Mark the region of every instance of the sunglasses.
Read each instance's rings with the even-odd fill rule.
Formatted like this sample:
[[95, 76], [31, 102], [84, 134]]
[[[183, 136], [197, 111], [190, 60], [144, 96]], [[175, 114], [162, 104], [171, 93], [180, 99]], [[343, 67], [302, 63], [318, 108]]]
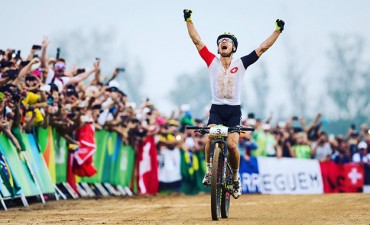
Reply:
[[65, 65], [61, 64], [55, 64], [55, 68], [58, 69], [65, 69]]
[[221, 42], [233, 43], [232, 39], [228, 38], [221, 38], [218, 42], [218, 44], [223, 43]]

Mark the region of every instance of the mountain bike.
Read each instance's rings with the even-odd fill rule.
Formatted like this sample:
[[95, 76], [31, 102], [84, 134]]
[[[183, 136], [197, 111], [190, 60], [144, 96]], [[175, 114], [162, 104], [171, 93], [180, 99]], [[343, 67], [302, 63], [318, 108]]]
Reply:
[[228, 218], [229, 214], [230, 200], [230, 196], [234, 190], [233, 183], [233, 172], [229, 163], [228, 148], [227, 138], [228, 134], [235, 132], [239, 133], [245, 131], [254, 131], [254, 128], [237, 126], [233, 127], [228, 127], [220, 125], [216, 125], [218, 126], [209, 127], [187, 126], [186, 129], [190, 129], [194, 130], [203, 134], [209, 134], [209, 138], [211, 139], [210, 154], [210, 162], [212, 162], [211, 194], [211, 212], [213, 220], [217, 220], [221, 217], [224, 218]]

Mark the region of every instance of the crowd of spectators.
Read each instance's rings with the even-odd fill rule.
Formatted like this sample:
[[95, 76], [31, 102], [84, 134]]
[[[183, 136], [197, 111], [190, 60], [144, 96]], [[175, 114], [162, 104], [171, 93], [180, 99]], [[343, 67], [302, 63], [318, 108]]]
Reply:
[[[161, 114], [149, 99], [138, 106], [127, 97], [115, 79], [123, 69], [116, 68], [109, 78], [103, 79], [100, 72], [100, 59], [94, 59], [93, 64], [93, 69], [88, 71], [75, 67], [67, 70], [67, 61], [57, 54], [55, 58], [48, 57], [48, 39], [44, 38], [41, 45], [33, 45], [27, 57], [23, 57], [20, 51], [9, 49], [0, 52], [0, 129], [12, 142], [18, 151], [25, 151], [21, 136], [21, 132], [35, 133], [36, 128], [52, 126], [67, 140], [70, 149], [78, 149], [80, 142], [76, 138], [76, 132], [87, 124], [93, 124], [93, 131], [102, 129], [119, 132], [122, 141], [126, 144], [134, 145], [149, 135], [155, 135], [158, 151], [164, 148], [171, 149], [178, 147], [188, 151], [203, 151], [206, 140], [205, 136], [199, 133], [186, 130], [186, 125], [206, 126], [206, 119], [194, 119], [189, 108], [182, 108], [168, 116]], [[312, 159], [316, 159], [320, 161], [333, 161], [340, 164], [349, 162], [370, 163], [370, 156], [369, 152], [370, 140], [367, 124], [362, 124], [359, 131], [352, 126], [346, 135], [331, 136], [322, 131], [320, 114], [308, 125], [303, 118], [293, 117], [287, 121], [272, 124], [272, 117], [264, 121], [257, 118], [251, 112], [246, 120], [242, 121], [242, 125], [256, 127], [256, 131], [251, 134], [241, 134], [239, 148], [247, 161], [252, 156], [285, 157]]]
[[[0, 129], [11, 141], [19, 152], [25, 150], [25, 146], [22, 141], [21, 132], [32, 133], [36, 134], [35, 130], [39, 127], [45, 128], [51, 126], [55, 128], [59, 134], [66, 138], [70, 148], [78, 149], [79, 142], [76, 138], [76, 131], [87, 124], [94, 124], [94, 130], [104, 129], [120, 133], [124, 142], [130, 142], [129, 130], [135, 130], [135, 136], [144, 135], [140, 131], [139, 126], [138, 113], [123, 91], [119, 89], [120, 84], [115, 79], [124, 69], [116, 68], [110, 78], [102, 79], [100, 72], [100, 59], [96, 58], [93, 62], [93, 69], [88, 71], [75, 66], [67, 71], [67, 61], [59, 56], [59, 50], [55, 58], [49, 57], [47, 53], [49, 42], [45, 37], [41, 45], [33, 45], [27, 57], [23, 57], [20, 52], [14, 49], [0, 50]], [[157, 112], [148, 100], [141, 108], [147, 112], [141, 119], [151, 123]]]
[[355, 125], [351, 125], [347, 133], [343, 135], [337, 135], [329, 134], [323, 131], [322, 126], [326, 121], [321, 118], [321, 114], [318, 114], [314, 120], [308, 125], [304, 118], [293, 117], [286, 121], [279, 122], [275, 125], [271, 125], [270, 118], [263, 122], [259, 119], [255, 119], [253, 114], [249, 114], [248, 119], [243, 122], [246, 125], [254, 126], [256, 129], [250, 137], [241, 137], [240, 145], [241, 149], [245, 149], [245, 157], [248, 161], [250, 156], [283, 157], [306, 159], [316, 159], [321, 162], [330, 161], [340, 164], [348, 163], [352, 162], [370, 165], [370, 156], [369, 152], [370, 140], [370, 132], [367, 124], [363, 123], [357, 131]]

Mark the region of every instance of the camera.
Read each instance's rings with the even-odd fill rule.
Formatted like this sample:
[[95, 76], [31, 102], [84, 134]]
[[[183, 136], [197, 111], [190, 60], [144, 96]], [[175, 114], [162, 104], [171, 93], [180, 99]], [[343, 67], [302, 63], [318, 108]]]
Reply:
[[15, 56], [15, 59], [21, 59], [21, 52], [22, 51], [18, 50]]
[[60, 57], [60, 48], [57, 48], [56, 59], [57, 61]]
[[17, 78], [18, 74], [19, 76], [19, 71], [17, 70], [7, 70], [5, 73], [5, 75], [11, 79], [13, 79]]
[[24, 67], [25, 66], [26, 66], [31, 62], [29, 61], [21, 61], [20, 66]]
[[78, 69], [77, 70], [76, 76], [77, 75], [83, 73], [85, 73], [86, 69], [85, 71], [85, 68], [80, 68]]
[[41, 50], [42, 47], [39, 45], [33, 45], [32, 48], [32, 50]]
[[34, 107], [33, 106], [29, 106], [27, 110], [28, 111], [34, 111]]
[[77, 115], [74, 113], [69, 113], [68, 115], [67, 113], [67, 118], [72, 119]]

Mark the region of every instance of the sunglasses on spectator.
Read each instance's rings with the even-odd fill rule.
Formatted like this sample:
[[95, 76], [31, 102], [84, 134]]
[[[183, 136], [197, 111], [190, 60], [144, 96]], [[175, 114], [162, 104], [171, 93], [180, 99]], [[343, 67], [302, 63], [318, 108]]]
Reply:
[[218, 42], [218, 44], [223, 43], [221, 42], [233, 43], [232, 39], [228, 38], [221, 38]]
[[55, 68], [58, 69], [65, 69], [65, 65], [61, 64], [55, 64]]

